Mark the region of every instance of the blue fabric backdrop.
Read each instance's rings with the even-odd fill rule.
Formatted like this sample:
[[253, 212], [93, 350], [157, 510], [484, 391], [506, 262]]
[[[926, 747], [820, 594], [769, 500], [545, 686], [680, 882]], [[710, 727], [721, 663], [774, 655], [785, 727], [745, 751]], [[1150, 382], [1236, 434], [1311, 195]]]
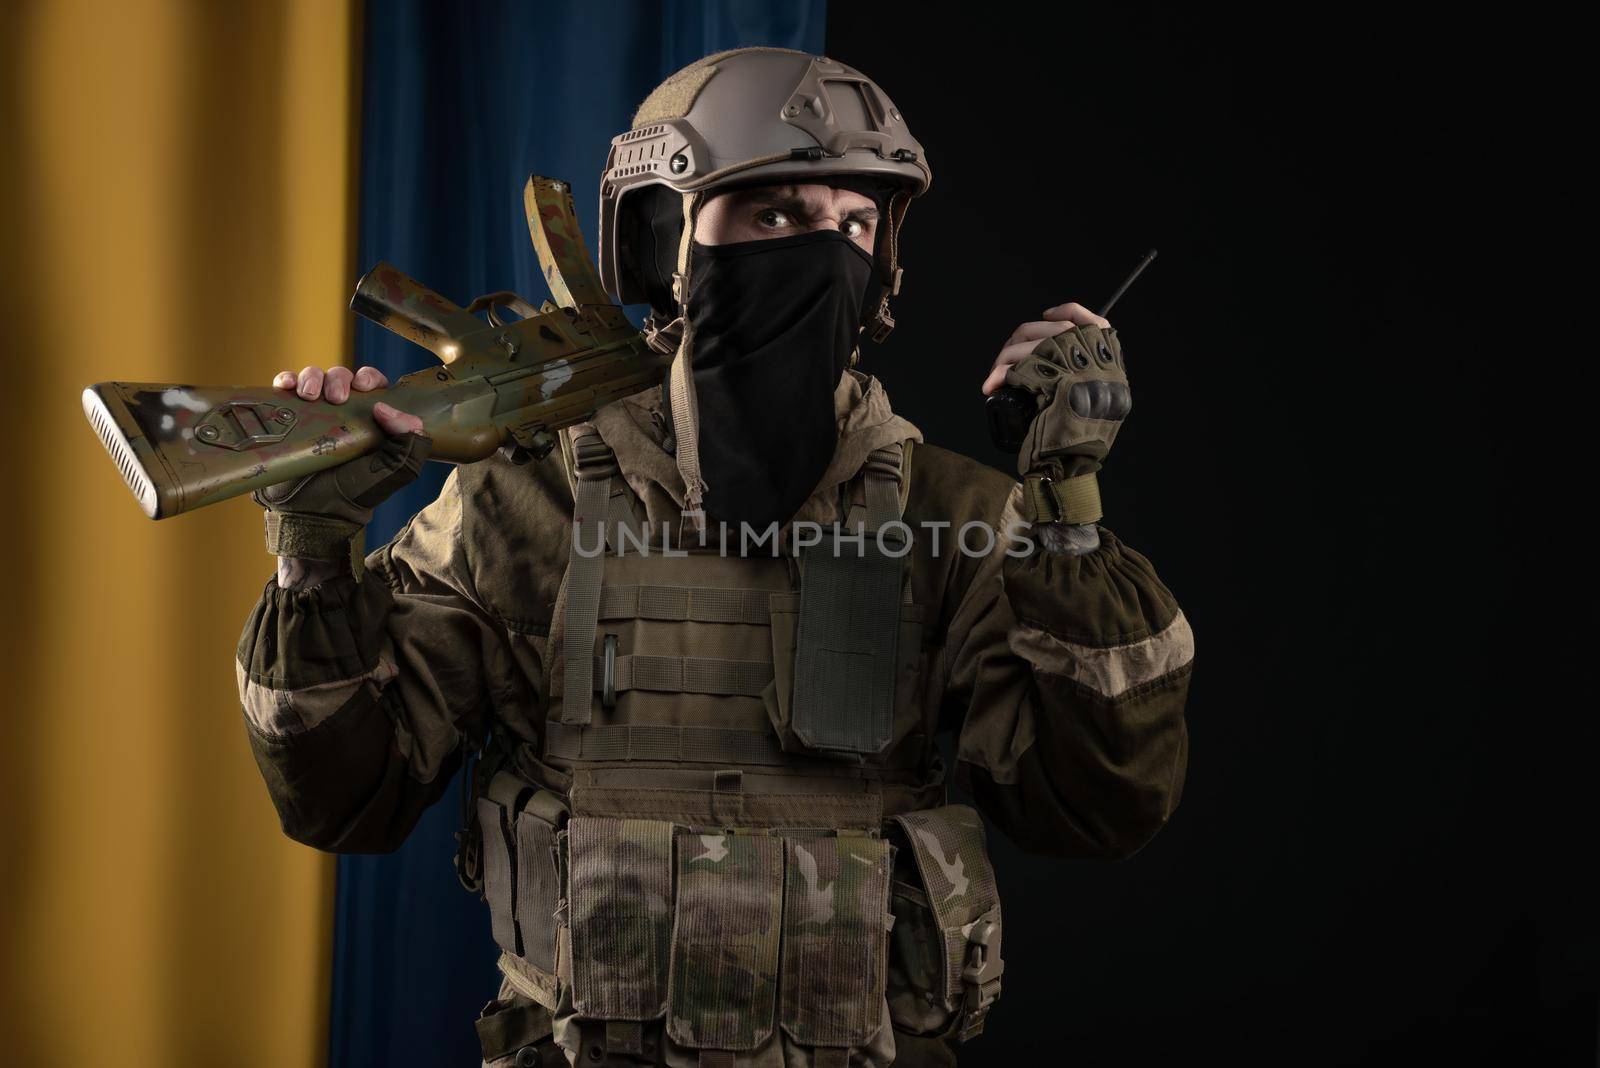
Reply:
[[[625, 129], [638, 102], [667, 74], [707, 53], [743, 45], [771, 45], [822, 52], [826, 0], [634, 2], [619, 0], [456, 4], [388, 1], [367, 4], [362, 101], [359, 260], [362, 270], [383, 258], [462, 305], [478, 294], [509, 287], [537, 303], [546, 298], [522, 212], [521, 189], [530, 171], [568, 179], [592, 250], [599, 178], [611, 136]], [[452, 866], [460, 784], [455, 785], [428, 811], [404, 847], [388, 857], [341, 857], [338, 868], [330, 1052], [333, 1068], [475, 1065], [480, 1061], [472, 1021], [498, 986], [485, 908], [458, 886]], [[356, 356], [395, 377], [429, 363], [427, 352], [363, 321], [356, 335]], [[378, 510], [368, 544], [379, 544], [436, 495], [448, 469], [431, 463], [420, 482]]]

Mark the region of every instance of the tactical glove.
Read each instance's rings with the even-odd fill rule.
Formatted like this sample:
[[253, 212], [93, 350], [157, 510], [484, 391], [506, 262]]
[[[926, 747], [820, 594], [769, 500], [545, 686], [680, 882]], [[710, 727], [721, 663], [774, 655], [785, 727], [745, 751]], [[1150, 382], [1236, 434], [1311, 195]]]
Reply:
[[1008, 370], [1005, 383], [1030, 391], [1040, 407], [1027, 432], [1017, 459], [1025, 487], [1025, 518], [1034, 523], [1090, 524], [1102, 516], [1096, 476], [1131, 405], [1131, 396], [1116, 330], [1085, 324], [1039, 342], [1033, 352]]
[[353, 577], [360, 578], [364, 553], [364, 529], [377, 505], [415, 479], [431, 451], [432, 439], [420, 432], [389, 436], [378, 450], [351, 460], [333, 468], [259, 490], [251, 496], [266, 509], [265, 521], [267, 550], [276, 556], [349, 563]]

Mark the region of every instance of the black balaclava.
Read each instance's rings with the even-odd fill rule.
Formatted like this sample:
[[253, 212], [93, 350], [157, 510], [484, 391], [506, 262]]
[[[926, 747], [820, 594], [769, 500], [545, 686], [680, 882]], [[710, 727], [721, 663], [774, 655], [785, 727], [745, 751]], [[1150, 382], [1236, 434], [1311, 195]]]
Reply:
[[833, 397], [854, 349], [864, 314], [875, 313], [882, 291], [873, 257], [838, 230], [821, 230], [788, 237], [710, 246], [692, 244], [687, 308], [700, 436], [700, 465], [706, 488], [703, 508], [711, 519], [760, 528], [789, 521], [817, 486], [833, 456], [838, 436]]
[[[832, 397], [854, 349], [859, 327], [874, 317], [884, 294], [875, 259], [838, 231], [819, 231], [801, 235], [718, 246], [691, 245], [689, 320], [692, 330], [692, 361], [701, 443], [699, 463], [707, 490], [703, 504], [708, 514], [733, 526], [746, 521], [756, 528], [790, 519], [818, 484], [838, 444]], [[671, 286], [683, 225], [680, 195], [664, 186], [641, 190], [628, 257], [661, 323], [673, 319]], [[823, 184], [852, 189], [874, 200], [880, 212], [879, 243], [888, 231], [887, 212], [894, 185], [858, 174], [822, 178]]]

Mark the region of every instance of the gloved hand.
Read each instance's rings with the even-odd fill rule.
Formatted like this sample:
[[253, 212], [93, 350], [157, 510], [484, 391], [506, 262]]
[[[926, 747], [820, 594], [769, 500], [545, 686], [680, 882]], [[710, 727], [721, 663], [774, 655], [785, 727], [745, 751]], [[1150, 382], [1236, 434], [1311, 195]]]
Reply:
[[[360, 578], [364, 554], [363, 531], [377, 505], [415, 479], [431, 451], [432, 439], [420, 432], [421, 420], [380, 403], [373, 413], [389, 436], [379, 449], [330, 469], [255, 491], [252, 498], [265, 509], [267, 551], [279, 557], [347, 564], [353, 577]], [[352, 387], [365, 392], [388, 384], [384, 375], [370, 366], [352, 374], [348, 369], [307, 367], [297, 376], [292, 372], [280, 372], [273, 385], [294, 390], [304, 399], [343, 403]]]
[[1026, 389], [1036, 396], [1040, 408], [1028, 431], [1017, 460], [1026, 488], [1027, 518], [1035, 522], [1090, 523], [1100, 518], [1099, 491], [1093, 475], [1099, 470], [1131, 408], [1131, 394], [1116, 330], [1096, 325], [1077, 325], [1039, 342], [1030, 353], [1005, 371], [1005, 384]]

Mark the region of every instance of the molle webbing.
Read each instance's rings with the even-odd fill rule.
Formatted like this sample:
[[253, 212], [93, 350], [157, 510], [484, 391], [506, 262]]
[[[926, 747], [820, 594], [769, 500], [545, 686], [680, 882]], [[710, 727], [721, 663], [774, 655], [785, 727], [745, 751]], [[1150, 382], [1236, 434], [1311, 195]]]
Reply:
[[875, 835], [883, 822], [883, 795], [876, 792], [833, 793], [829, 792], [754, 793], [737, 790], [702, 790], [650, 787], [573, 786], [569, 796], [574, 815], [599, 816], [621, 819], [660, 819], [698, 828], [828, 829]]
[[658, 585], [623, 585], [604, 588], [600, 594], [599, 620], [631, 619], [769, 625], [771, 591], [756, 589], [735, 589]]
[[778, 740], [769, 729], [638, 724], [604, 724], [575, 727], [551, 720], [546, 726], [546, 757], [571, 761], [641, 761], [776, 766], [792, 764], [794, 758], [783, 752]]
[[770, 662], [722, 659], [704, 657], [628, 654], [615, 657], [612, 679], [604, 680], [604, 658], [594, 657], [592, 661], [594, 673], [603, 677], [594, 684], [600, 690], [608, 680], [611, 690], [618, 693], [631, 690], [759, 697], [773, 678], [773, 666]]
[[574, 450], [576, 473], [575, 509], [568, 569], [563, 642], [563, 655], [566, 674], [561, 721], [570, 724], [588, 724], [592, 714], [593, 672], [593, 636], [597, 625], [604, 561], [605, 524], [609, 512], [611, 479], [619, 473], [616, 458], [591, 424], [575, 427]]

